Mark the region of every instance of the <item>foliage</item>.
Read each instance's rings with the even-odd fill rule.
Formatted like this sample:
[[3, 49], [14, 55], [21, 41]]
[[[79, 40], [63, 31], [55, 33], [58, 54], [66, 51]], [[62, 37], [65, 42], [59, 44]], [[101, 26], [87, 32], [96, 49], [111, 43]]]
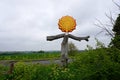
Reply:
[[19, 62], [15, 64], [14, 70], [13, 74], [8, 74], [3, 76], [3, 74], [1, 79], [6, 80], [73, 80], [72, 78], [74, 77], [73, 74], [69, 73], [71, 72], [69, 68], [63, 68], [57, 65], [48, 65], [34, 64], [26, 64], [23, 62]]
[[0, 80], [5, 80], [6, 74], [8, 70], [8, 67], [6, 66], [0, 65]]
[[[96, 43], [95, 47], [96, 49], [105, 48], [105, 44], [100, 41], [96, 38], [95, 39]], [[87, 44], [87, 49], [85, 50], [94, 50], [94, 48], [92, 46], [88, 45]]]
[[93, 47], [89, 45], [85, 46], [88, 48], [85, 50], [93, 50]]
[[[115, 55], [114, 57], [113, 54], [118, 52], [118, 51], [113, 53], [110, 55], [109, 56], [110, 52], [109, 50], [111, 49], [104, 49], [100, 48], [102, 49], [90, 50], [86, 52], [84, 52], [80, 54], [75, 57], [75, 61], [71, 64], [70, 65], [70, 69], [73, 69], [70, 71], [76, 72], [74, 73], [75, 75], [75, 79], [73, 80], [119, 80], [120, 70], [119, 71], [120, 65], [120, 63], [118, 62], [116, 62], [112, 59], [115, 59]], [[120, 58], [120, 53], [119, 55], [119, 60]]]
[[115, 22], [115, 24], [113, 27], [113, 30], [115, 34], [115, 35], [110, 44], [111, 46], [116, 48], [120, 49], [120, 13]]
[[41, 50], [39, 51], [36, 52], [38, 53], [45, 53], [45, 51]]
[[75, 43], [69, 42], [68, 45], [68, 54], [71, 56], [73, 56], [78, 53], [78, 49], [77, 48], [74, 44]]
[[120, 14], [119, 14], [115, 22], [115, 25], [113, 26], [113, 30], [115, 33], [115, 35], [120, 35]]
[[120, 49], [120, 35], [116, 35], [112, 40], [110, 44], [111, 47], [114, 47]]
[[97, 38], [95, 38], [96, 42], [96, 49], [101, 48], [105, 48], [105, 47], [104, 43], [100, 42]]
[[49, 72], [50, 73], [51, 72], [51, 68], [49, 66], [45, 66], [38, 64], [26, 64], [23, 62], [19, 62], [15, 64], [14, 71], [12, 74], [9, 74], [4, 76], [4, 80], [49, 80], [50, 76]]
[[112, 47], [113, 48], [109, 48], [107, 51], [107, 55], [108, 54], [112, 62], [115, 62], [120, 63], [120, 50], [118, 48]]
[[70, 73], [72, 72], [70, 68], [64, 68], [57, 66], [58, 67], [53, 67], [52, 69], [51, 76], [52, 80], [73, 80], [74, 78], [74, 74]]
[[[88, 50], [84, 52], [79, 53], [81, 54], [76, 54], [74, 57], [72, 62], [70, 63], [69, 64], [67, 68], [64, 68], [58, 65], [54, 64], [47, 65], [37, 64], [27, 64], [23, 62], [17, 62], [15, 65], [13, 73], [8, 75], [9, 74], [0, 74], [1, 78], [0, 79], [3, 80], [119, 80], [120, 78], [120, 59], [120, 50], [116, 48], [98, 48], [95, 50]], [[9, 69], [6, 67], [0, 66], [1, 70], [1, 73]]]

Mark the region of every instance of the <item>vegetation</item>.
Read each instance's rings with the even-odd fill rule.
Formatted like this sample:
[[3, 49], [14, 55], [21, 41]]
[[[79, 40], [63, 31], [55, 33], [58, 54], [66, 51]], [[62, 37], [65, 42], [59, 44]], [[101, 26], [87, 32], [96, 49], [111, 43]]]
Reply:
[[74, 44], [75, 43], [69, 42], [68, 45], [68, 54], [71, 56], [73, 56], [78, 53], [78, 49], [77, 48]]
[[88, 50], [79, 54], [76, 54], [73, 59], [73, 62], [69, 63], [68, 67], [66, 68], [64, 68], [58, 65], [54, 64], [47, 65], [37, 64], [27, 64], [23, 62], [17, 62], [15, 65], [14, 70], [12, 74], [6, 74], [3, 72], [7, 72], [9, 68], [8, 67], [8, 66], [5, 67], [1, 65], [0, 68], [1, 68], [0, 72], [1, 80], [119, 80], [120, 78], [120, 59], [120, 50], [119, 50], [115, 48], [114, 49], [108, 48], [98, 48], [95, 50]]
[[114, 38], [113, 38], [111, 43], [112, 47], [116, 47], [116, 48], [120, 49], [120, 13], [116, 20], [114, 27], [113, 25], [113, 30], [115, 34]]
[[58, 52], [51, 52], [53, 53], [47, 52], [41, 53], [37, 53], [33, 52], [35, 53], [15, 53], [11, 54], [13, 53], [9, 54], [9, 53], [0, 54], [0, 60], [37, 60], [50, 59], [55, 59], [60, 57], [60, 53]]

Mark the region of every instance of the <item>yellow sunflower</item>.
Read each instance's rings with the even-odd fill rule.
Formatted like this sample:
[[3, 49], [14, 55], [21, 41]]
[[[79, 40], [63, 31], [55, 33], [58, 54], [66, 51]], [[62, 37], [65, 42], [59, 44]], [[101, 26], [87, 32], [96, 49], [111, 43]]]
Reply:
[[76, 27], [76, 21], [73, 17], [69, 16], [64, 16], [60, 19], [59, 20], [58, 25], [60, 30], [63, 32], [72, 32]]

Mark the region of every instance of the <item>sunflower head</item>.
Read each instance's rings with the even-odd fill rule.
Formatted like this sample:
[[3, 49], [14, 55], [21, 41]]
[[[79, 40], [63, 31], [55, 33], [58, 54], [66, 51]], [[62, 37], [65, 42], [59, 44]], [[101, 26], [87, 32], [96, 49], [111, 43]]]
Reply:
[[69, 16], [64, 16], [60, 19], [59, 20], [58, 25], [60, 30], [63, 32], [72, 32], [76, 27], [76, 21], [73, 17]]

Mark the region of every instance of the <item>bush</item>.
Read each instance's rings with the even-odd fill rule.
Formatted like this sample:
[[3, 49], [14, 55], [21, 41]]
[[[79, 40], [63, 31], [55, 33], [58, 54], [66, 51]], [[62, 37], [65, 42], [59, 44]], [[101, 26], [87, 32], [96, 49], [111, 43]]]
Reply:
[[[58, 65], [54, 64], [49, 65], [33, 64], [27, 64], [23, 62], [17, 62], [15, 65], [13, 73], [8, 75], [0, 74], [2, 80], [119, 80], [120, 78], [120, 53], [118, 49], [114, 48], [98, 48], [95, 50], [88, 50], [79, 54], [76, 54], [73, 59], [73, 62], [69, 63], [67, 67], [65, 68], [62, 67]], [[7, 68], [0, 67], [2, 71], [7, 70]]]
[[90, 50], [86, 52], [79, 54], [75, 57], [75, 61], [72, 63], [71, 63], [69, 67], [71, 68], [69, 69], [73, 69], [70, 71], [73, 71], [75, 76], [74, 78], [76, 78], [73, 80], [119, 80], [120, 78], [120, 72], [119, 67], [120, 69], [120, 63], [117, 63], [111, 60], [111, 56], [107, 54], [108, 52], [108, 50], [106, 49], [97, 49], [95, 50]]

